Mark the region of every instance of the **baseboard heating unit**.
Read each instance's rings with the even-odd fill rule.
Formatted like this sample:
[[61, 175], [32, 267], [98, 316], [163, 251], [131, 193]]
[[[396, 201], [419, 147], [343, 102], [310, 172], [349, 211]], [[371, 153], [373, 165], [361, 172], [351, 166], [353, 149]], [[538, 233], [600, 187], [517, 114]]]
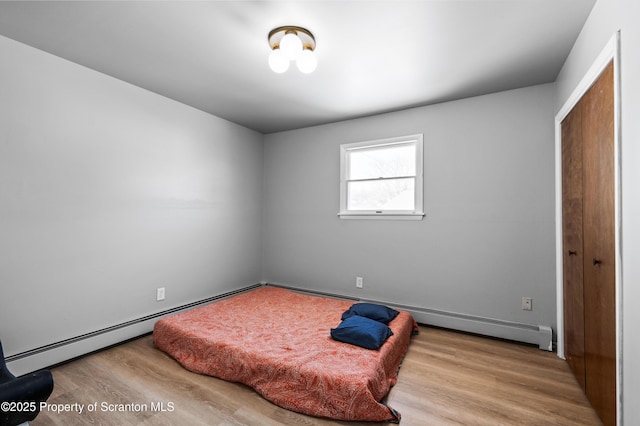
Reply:
[[165, 316], [206, 304], [260, 287], [262, 284], [255, 284], [250, 286], [165, 310], [78, 336], [53, 343], [30, 350], [12, 355], [5, 358], [8, 368], [14, 375], [22, 375], [58, 364], [78, 357], [143, 335], [151, 332], [156, 321]]
[[360, 299], [364, 302], [377, 303], [383, 304], [410, 312], [416, 321], [424, 324], [499, 338], [537, 345], [541, 350], [553, 351], [553, 339], [551, 326], [534, 325], [500, 320], [477, 316], [449, 312], [417, 307], [396, 304], [373, 300]]
[[355, 297], [316, 291], [283, 285], [268, 283], [260, 283], [195, 302], [179, 306], [122, 323], [6, 357], [7, 366], [15, 375], [22, 375], [70, 360], [151, 332], [156, 321], [165, 316], [209, 303], [266, 285], [285, 288], [300, 292], [357, 301], [383, 304], [410, 312], [418, 323], [515, 341], [538, 345], [541, 350], [553, 351], [552, 331], [551, 327], [542, 325], [533, 325], [449, 312], [419, 307], [395, 304], [390, 302], [370, 299], [360, 299]]
[[402, 305], [380, 300], [356, 298], [342, 295], [316, 291], [278, 284], [269, 283], [268, 285], [319, 295], [357, 300], [362, 302], [377, 303], [408, 311], [418, 323], [460, 331], [537, 345], [541, 350], [553, 351], [553, 338], [551, 326], [534, 325], [450, 312], [412, 306]]

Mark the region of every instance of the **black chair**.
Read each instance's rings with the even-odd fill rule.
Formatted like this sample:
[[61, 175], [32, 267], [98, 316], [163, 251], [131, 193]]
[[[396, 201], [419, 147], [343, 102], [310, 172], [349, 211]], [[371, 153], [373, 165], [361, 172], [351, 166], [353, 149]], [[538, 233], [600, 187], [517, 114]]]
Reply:
[[50, 371], [40, 371], [16, 378], [7, 368], [5, 361], [1, 341], [0, 343], [0, 426], [12, 426], [21, 424], [35, 419], [40, 411], [40, 403], [46, 401], [51, 394], [54, 386], [52, 375]]

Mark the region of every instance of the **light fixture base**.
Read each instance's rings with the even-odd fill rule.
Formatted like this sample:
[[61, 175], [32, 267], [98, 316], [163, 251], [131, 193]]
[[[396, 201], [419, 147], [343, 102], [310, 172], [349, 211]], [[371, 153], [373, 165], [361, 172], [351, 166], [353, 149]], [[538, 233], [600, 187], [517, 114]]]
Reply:
[[311, 32], [303, 27], [295, 26], [281, 26], [270, 31], [267, 39], [272, 50], [278, 48], [283, 37], [288, 33], [292, 33], [298, 36], [302, 42], [304, 49], [314, 51], [316, 46], [315, 38]]

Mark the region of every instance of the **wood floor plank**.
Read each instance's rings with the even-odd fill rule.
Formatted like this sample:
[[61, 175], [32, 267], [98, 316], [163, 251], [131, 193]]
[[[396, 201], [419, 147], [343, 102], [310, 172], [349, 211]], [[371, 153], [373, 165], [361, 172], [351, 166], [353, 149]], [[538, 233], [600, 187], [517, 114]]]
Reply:
[[[556, 355], [530, 346], [446, 330], [421, 326], [419, 335], [414, 337], [400, 370], [398, 383], [392, 388], [386, 402], [402, 414], [401, 424], [405, 426], [420, 425], [576, 425], [585, 426], [601, 424], [565, 361], [558, 359]], [[32, 426], [55, 425], [148, 425], [159, 426], [180, 424], [235, 425], [372, 425], [372, 423], [342, 422], [302, 415], [275, 406], [247, 386], [189, 372], [170, 357], [153, 346], [152, 337], [148, 335], [53, 368], [55, 388], [48, 402], [52, 404], [83, 404], [85, 411], [54, 412], [46, 409], [32, 422]]]

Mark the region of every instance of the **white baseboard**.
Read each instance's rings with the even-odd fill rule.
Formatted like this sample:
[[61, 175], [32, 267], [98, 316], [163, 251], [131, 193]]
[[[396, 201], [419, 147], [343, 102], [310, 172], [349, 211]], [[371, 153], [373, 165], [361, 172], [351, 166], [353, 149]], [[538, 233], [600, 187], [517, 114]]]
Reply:
[[541, 350], [553, 351], [552, 330], [550, 326], [519, 323], [482, 317], [411, 306], [395, 304], [391, 302], [369, 299], [360, 299], [352, 297], [316, 291], [272, 283], [264, 284], [301, 292], [364, 302], [376, 303], [404, 310], [410, 313], [418, 323], [488, 336], [537, 345]]
[[133, 338], [143, 335], [150, 332], [158, 318], [154, 318], [144, 321], [101, 333], [84, 337], [78, 337], [71, 339], [67, 342], [60, 342], [30, 351], [25, 352], [6, 358], [7, 367], [12, 374], [18, 376], [26, 374], [52, 366]]
[[215, 296], [199, 301], [183, 305], [120, 324], [61, 341], [6, 357], [7, 367], [12, 374], [19, 376], [43, 369], [125, 341], [151, 332], [156, 321], [163, 317], [199, 306], [259, 287], [260, 283], [244, 288]]
[[365, 299], [360, 299], [364, 302], [378, 303], [404, 310], [412, 314], [416, 321], [424, 324], [477, 334], [537, 345], [541, 350], [553, 351], [552, 330], [550, 326], [536, 325], [506, 321], [483, 317], [449, 312], [411, 306], [395, 304], [388, 302]]
[[270, 283], [262, 283], [164, 311], [127, 322], [10, 356], [6, 358], [7, 367], [14, 375], [19, 376], [52, 366], [151, 332], [156, 321], [165, 316], [199, 306], [265, 285], [276, 286], [306, 293], [365, 302], [378, 303], [408, 311], [417, 322], [424, 324], [538, 345], [540, 349], [552, 351], [552, 331], [549, 326], [524, 324], [411, 306], [401, 305], [379, 300], [363, 299]]

